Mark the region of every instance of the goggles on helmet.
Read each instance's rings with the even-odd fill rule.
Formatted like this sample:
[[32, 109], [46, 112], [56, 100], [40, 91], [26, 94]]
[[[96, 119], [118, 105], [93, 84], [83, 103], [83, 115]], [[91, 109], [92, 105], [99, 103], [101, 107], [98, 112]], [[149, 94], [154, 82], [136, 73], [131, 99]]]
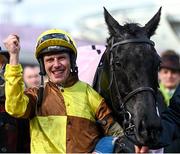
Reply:
[[74, 46], [73, 42], [71, 40], [67, 35], [58, 33], [51, 33], [53, 34], [49, 34], [42, 36], [44, 37], [41, 37], [37, 44], [37, 46], [38, 46], [45, 41], [52, 39], [61, 39], [69, 43]]

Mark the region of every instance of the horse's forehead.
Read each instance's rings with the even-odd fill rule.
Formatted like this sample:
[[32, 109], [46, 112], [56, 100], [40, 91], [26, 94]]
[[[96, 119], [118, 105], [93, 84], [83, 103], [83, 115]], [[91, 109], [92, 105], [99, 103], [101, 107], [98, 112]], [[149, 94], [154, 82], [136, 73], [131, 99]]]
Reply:
[[121, 40], [136, 39], [149, 39], [147, 35], [147, 32], [143, 26], [142, 28], [139, 24], [135, 23], [128, 23], [126, 24], [119, 29], [119, 33], [116, 33], [116, 35], [109, 37], [112, 38], [114, 37], [116, 40], [120, 40], [123, 41]]
[[119, 45], [115, 50], [115, 48], [113, 49], [114, 57], [120, 57], [124, 59], [141, 58], [152, 58], [152, 57], [154, 50], [154, 49], [149, 46], [149, 45], [145, 43], [143, 44], [144, 43], [139, 44], [131, 43], [126, 43], [128, 44]]

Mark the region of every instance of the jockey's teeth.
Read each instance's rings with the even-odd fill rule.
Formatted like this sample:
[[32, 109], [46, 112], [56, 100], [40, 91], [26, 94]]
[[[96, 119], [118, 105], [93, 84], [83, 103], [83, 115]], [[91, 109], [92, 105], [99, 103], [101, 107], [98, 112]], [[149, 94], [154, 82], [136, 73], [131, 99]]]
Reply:
[[63, 71], [55, 71], [53, 72], [55, 75], [63, 73]]

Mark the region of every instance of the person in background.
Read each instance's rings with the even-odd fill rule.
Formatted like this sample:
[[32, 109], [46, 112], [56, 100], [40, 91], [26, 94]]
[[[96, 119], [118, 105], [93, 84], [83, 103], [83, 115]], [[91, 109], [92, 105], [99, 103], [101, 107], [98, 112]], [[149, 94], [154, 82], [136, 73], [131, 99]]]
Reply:
[[40, 86], [40, 76], [39, 74], [40, 70], [39, 66], [33, 65], [26, 65], [23, 70], [24, 70], [23, 73], [23, 79], [27, 88], [32, 87], [36, 87]]
[[[164, 109], [159, 109], [161, 110], [160, 115], [162, 115], [163, 111], [165, 111], [168, 106], [169, 106], [170, 100], [172, 97], [176, 89], [180, 82], [180, 62], [179, 55], [173, 50], [167, 50], [163, 52], [161, 56], [161, 62], [159, 72], [159, 77], [160, 87], [159, 89], [161, 93], [163, 99], [162, 99], [164, 103], [163, 104], [165, 105]], [[180, 128], [178, 125], [175, 130], [175, 132], [172, 138], [172, 142], [167, 146], [164, 148], [164, 152], [167, 153], [169, 153], [180, 152]]]
[[173, 94], [176, 88], [180, 81], [180, 65], [179, 56], [175, 51], [171, 50], [167, 50], [163, 52], [161, 56], [161, 62], [159, 72], [160, 90], [163, 96], [166, 106], [169, 106], [169, 101]]
[[27, 131], [28, 127], [26, 126], [29, 126], [24, 123], [24, 119], [21, 119], [15, 118], [8, 114], [5, 110], [5, 91], [4, 87], [5, 83], [4, 76], [4, 71], [5, 67], [9, 60], [9, 53], [5, 50], [1, 50], [1, 46], [0, 48], [0, 153], [11, 153], [9, 152], [18, 153], [29, 153], [30, 149], [29, 148], [29, 137]]
[[5, 39], [4, 44], [10, 55], [10, 59], [9, 64], [6, 65], [5, 74], [6, 110], [11, 116], [25, 118], [30, 119], [31, 148], [31, 152], [36, 153], [40, 152], [45, 153], [82, 153], [93, 152], [96, 144], [102, 136], [107, 135], [122, 136], [122, 128], [114, 120], [111, 114], [111, 110], [110, 110], [102, 97], [91, 87], [87, 83], [83, 82], [78, 79], [78, 70], [76, 65], [77, 49], [74, 41], [68, 33], [62, 30], [56, 29], [51, 29], [44, 32], [38, 37], [35, 55], [40, 65], [41, 80], [46, 73], [49, 81], [44, 85], [42, 79], [40, 87], [28, 88], [25, 90], [22, 73], [22, 68], [19, 63], [20, 45], [19, 36], [12, 34]]

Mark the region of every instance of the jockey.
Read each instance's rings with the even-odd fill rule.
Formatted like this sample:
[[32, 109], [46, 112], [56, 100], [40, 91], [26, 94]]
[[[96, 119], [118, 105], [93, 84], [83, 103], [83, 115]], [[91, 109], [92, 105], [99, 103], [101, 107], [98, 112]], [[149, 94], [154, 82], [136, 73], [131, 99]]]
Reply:
[[[62, 30], [56, 29], [51, 29], [44, 32], [38, 37], [35, 55], [40, 65], [41, 84], [40, 88], [36, 87], [32, 88], [24, 89], [24, 84], [22, 76], [22, 68], [20, 63], [19, 65], [20, 43], [18, 35], [9, 35], [4, 42], [4, 44], [10, 55], [10, 59], [9, 64], [6, 65], [5, 75], [6, 83], [6, 109], [9, 114], [15, 117], [20, 117], [30, 119], [31, 145], [31, 152], [54, 153], [56, 152], [61, 153], [87, 153], [93, 151], [97, 142], [102, 136], [106, 135], [121, 136], [122, 134], [122, 130], [118, 123], [114, 121], [110, 110], [102, 97], [88, 84], [78, 79], [78, 70], [76, 65], [77, 51], [76, 46], [74, 41], [68, 33]], [[47, 75], [48, 79], [47, 83], [44, 86], [43, 75]]]

